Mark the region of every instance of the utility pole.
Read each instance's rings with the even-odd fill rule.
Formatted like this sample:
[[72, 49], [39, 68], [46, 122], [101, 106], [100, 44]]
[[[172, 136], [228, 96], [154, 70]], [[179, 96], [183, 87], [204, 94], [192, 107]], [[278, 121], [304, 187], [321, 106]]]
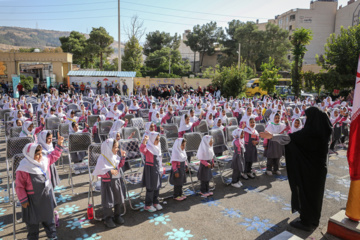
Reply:
[[240, 69], [241, 54], [241, 43], [239, 43], [238, 57], [238, 68]]
[[118, 0], [118, 71], [121, 71], [121, 39], [120, 22], [120, 0]]

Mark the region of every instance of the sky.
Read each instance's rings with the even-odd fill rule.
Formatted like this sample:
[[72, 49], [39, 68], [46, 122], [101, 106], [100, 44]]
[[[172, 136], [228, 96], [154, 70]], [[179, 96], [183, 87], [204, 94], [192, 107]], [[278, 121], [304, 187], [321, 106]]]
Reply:
[[[158, 30], [171, 33], [172, 35], [176, 33], [180, 34], [198, 24], [202, 25], [211, 21], [216, 21], [219, 27], [225, 28], [228, 22], [234, 19], [238, 19], [242, 21], [254, 21], [265, 22], [275, 16], [292, 9], [299, 8], [309, 8], [310, 4], [310, 0], [247, 0], [223, 0], [219, 1], [213, 0], [156, 0], [121, 0], [121, 41], [124, 42], [128, 39], [123, 28], [128, 27], [132, 16], [137, 15], [140, 20], [144, 22], [146, 33]], [[52, 30], [69, 31], [75, 30], [84, 33], [90, 33], [92, 27], [98, 27], [102, 26], [117, 40], [118, 31], [117, 22], [117, 0], [64, 0], [60, 1], [38, 0], [0, 0], [0, 26], [12, 26]], [[345, 6], [348, 0], [338, 0], [339, 4]], [[139, 41], [144, 42], [145, 36]]]

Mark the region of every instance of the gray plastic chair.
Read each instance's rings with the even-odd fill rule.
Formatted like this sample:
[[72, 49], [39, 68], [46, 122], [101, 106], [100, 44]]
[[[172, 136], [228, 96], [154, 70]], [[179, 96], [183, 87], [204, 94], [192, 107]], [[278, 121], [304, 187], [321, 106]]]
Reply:
[[114, 122], [109, 120], [105, 120], [107, 121], [100, 121], [98, 127], [98, 132], [99, 138], [101, 141], [102, 142], [108, 137], [109, 133]]

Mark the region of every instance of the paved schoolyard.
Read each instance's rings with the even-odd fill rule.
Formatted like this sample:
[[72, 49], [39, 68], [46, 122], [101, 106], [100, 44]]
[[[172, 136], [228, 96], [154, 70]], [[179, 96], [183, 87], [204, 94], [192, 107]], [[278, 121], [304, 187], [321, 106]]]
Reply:
[[[86, 220], [87, 198], [87, 194], [72, 195], [67, 179], [67, 173], [58, 168], [61, 179], [61, 186], [55, 189], [58, 205], [57, 210], [60, 215], [60, 226], [57, 230], [59, 239], [74, 239], [78, 240], [89, 239], [208, 239], [269, 239], [285, 230], [293, 233], [305, 239], [328, 239], [325, 234], [328, 218], [346, 206], [347, 196], [350, 184], [345, 150], [340, 150], [338, 156], [332, 156], [330, 159], [321, 222], [319, 227], [311, 234], [291, 228], [288, 223], [300, 215], [290, 213], [290, 192], [285, 169], [283, 167], [281, 176], [266, 176], [257, 168], [257, 178], [253, 180], [242, 181], [244, 186], [239, 189], [224, 185], [219, 178], [215, 178], [216, 188], [213, 196], [205, 200], [191, 191], [187, 191], [188, 199], [182, 202], [176, 202], [171, 199], [166, 199], [167, 204], [163, 204], [164, 210], [153, 213], [149, 213], [142, 210], [138, 211], [131, 210], [128, 201], [126, 204], [125, 225], [112, 229], [107, 229], [102, 222]], [[12, 208], [9, 203], [5, 203], [6, 187], [5, 142], [3, 137], [0, 137], [0, 176], [1, 180], [0, 189], [0, 239], [12, 239]], [[89, 174], [85, 173], [74, 177], [75, 187], [75, 192], [79, 193], [88, 191]], [[25, 223], [16, 223], [17, 240], [26, 238]], [[162, 197], [171, 195], [172, 189], [169, 184], [161, 193]], [[134, 198], [133, 203], [138, 206], [143, 204], [140, 199]], [[96, 192], [95, 197], [96, 203], [100, 203], [100, 195]], [[47, 238], [43, 229], [40, 234], [42, 240]], [[131, 195], [135, 194], [139, 189], [130, 189]], [[17, 206], [18, 217], [21, 218], [21, 209]], [[140, 198], [144, 199], [144, 193]], [[100, 215], [100, 209], [96, 208]]]

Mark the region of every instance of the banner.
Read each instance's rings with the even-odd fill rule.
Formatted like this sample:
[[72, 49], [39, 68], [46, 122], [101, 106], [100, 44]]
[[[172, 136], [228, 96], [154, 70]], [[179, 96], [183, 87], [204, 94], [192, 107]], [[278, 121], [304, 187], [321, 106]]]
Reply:
[[47, 88], [50, 92], [50, 88], [49, 90], [51, 83], [51, 77], [46, 77], [46, 80]]
[[17, 88], [17, 87], [20, 82], [20, 77], [15, 75], [12, 76], [13, 88], [13, 97], [15, 98], [19, 98], [19, 92]]
[[349, 166], [350, 179], [351, 181], [346, 210], [346, 216], [355, 221], [360, 221], [360, 206], [359, 202], [360, 198], [360, 146], [359, 148], [360, 140], [360, 55], [359, 57], [358, 68], [356, 77], [355, 86], [354, 101], [352, 111], [352, 116], [350, 125], [349, 144], [348, 148], [347, 155]]

